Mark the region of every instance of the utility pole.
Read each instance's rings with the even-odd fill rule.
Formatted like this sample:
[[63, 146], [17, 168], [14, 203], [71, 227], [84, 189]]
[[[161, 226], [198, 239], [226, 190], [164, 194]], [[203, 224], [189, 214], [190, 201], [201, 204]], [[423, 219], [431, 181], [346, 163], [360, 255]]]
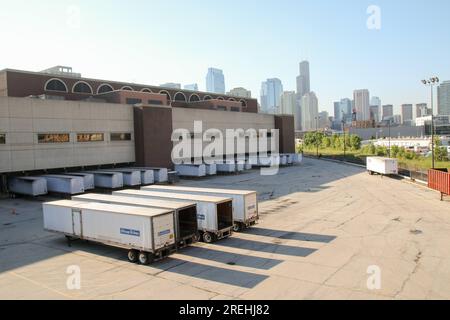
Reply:
[[440, 81], [438, 77], [433, 77], [428, 80], [422, 80], [422, 83], [427, 86], [427, 85], [430, 86], [431, 90], [431, 111], [432, 109], [431, 116], [431, 141], [432, 161], [432, 169], [435, 169], [435, 151], [434, 140], [435, 136], [434, 119], [434, 86], [439, 84]]

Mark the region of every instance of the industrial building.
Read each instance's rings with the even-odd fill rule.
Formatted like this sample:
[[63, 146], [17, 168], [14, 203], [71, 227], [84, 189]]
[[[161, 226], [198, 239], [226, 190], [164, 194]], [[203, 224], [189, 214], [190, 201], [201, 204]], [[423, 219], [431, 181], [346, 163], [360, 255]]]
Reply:
[[8, 175], [24, 174], [30, 172], [101, 166], [130, 165], [173, 168], [171, 153], [174, 145], [171, 139], [173, 130], [180, 128], [192, 130], [195, 121], [203, 121], [204, 128], [231, 129], [279, 129], [279, 147], [281, 153], [295, 153], [294, 118], [288, 115], [274, 115], [258, 114], [258, 104], [256, 99], [238, 97], [197, 91], [166, 88], [155, 86], [84, 78], [67, 67], [57, 67], [41, 72], [20, 71], [7, 69], [0, 72], [0, 174], [4, 185]]

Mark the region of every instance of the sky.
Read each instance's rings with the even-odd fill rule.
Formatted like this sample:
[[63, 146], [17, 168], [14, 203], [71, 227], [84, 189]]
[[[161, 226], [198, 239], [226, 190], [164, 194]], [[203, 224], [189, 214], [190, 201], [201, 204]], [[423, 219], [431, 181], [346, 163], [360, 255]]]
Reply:
[[[355, 89], [369, 89], [372, 96], [379, 96], [383, 104], [394, 104], [397, 113], [402, 103], [430, 102], [430, 90], [420, 83], [423, 78], [437, 76], [444, 80], [450, 80], [450, 0], [275, 0], [192, 0], [188, 1], [136, 0], [121, 1], [115, 0], [78, 1], [54, 0], [0, 0], [0, 69], [8, 68], [35, 71], [40, 71], [56, 65], [68, 65], [86, 77], [157, 85], [168, 82], [187, 84], [198, 83], [201, 90], [205, 90], [205, 79], [208, 67], [224, 69], [227, 90], [240, 86], [251, 90], [253, 96], [259, 99], [261, 82], [268, 78], [280, 78], [286, 91], [295, 90], [300, 60], [310, 60], [311, 88], [319, 96], [319, 109], [333, 113], [333, 102], [345, 97], [351, 98]], [[379, 15], [368, 12], [370, 5], [379, 7]], [[379, 23], [379, 28], [368, 28], [367, 21]], [[378, 23], [369, 25], [378, 27]]]

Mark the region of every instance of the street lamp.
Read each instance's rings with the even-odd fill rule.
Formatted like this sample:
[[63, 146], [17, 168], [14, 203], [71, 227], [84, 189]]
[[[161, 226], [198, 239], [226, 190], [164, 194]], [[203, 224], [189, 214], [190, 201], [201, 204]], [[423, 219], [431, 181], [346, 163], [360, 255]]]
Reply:
[[432, 162], [432, 168], [435, 169], [435, 164], [434, 137], [435, 133], [434, 124], [434, 86], [439, 84], [440, 81], [438, 77], [433, 77], [428, 80], [422, 80], [422, 83], [427, 86], [430, 86], [431, 90], [431, 134]]
[[342, 124], [343, 136], [344, 140], [343, 138], [344, 144], [343, 142], [344, 146], [344, 156], [343, 160], [345, 163], [346, 153], [346, 142], [345, 125], [345, 114], [343, 110], [342, 111]]
[[318, 127], [319, 127], [318, 121], [319, 123], [320, 116], [316, 116], [315, 118], [316, 122], [316, 156], [318, 159], [319, 155], [319, 143], [318, 139], [319, 135], [318, 136], [319, 131]]
[[388, 153], [390, 159], [391, 157], [391, 118], [389, 118], [388, 123], [388, 128], [389, 142]]

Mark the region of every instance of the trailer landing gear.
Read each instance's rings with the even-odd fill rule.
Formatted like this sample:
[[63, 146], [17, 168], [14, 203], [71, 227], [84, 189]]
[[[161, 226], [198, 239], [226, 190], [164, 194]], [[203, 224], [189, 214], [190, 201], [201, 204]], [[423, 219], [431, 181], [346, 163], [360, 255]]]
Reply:
[[233, 226], [233, 232], [240, 232], [243, 228], [243, 226], [239, 223], [235, 223]]

